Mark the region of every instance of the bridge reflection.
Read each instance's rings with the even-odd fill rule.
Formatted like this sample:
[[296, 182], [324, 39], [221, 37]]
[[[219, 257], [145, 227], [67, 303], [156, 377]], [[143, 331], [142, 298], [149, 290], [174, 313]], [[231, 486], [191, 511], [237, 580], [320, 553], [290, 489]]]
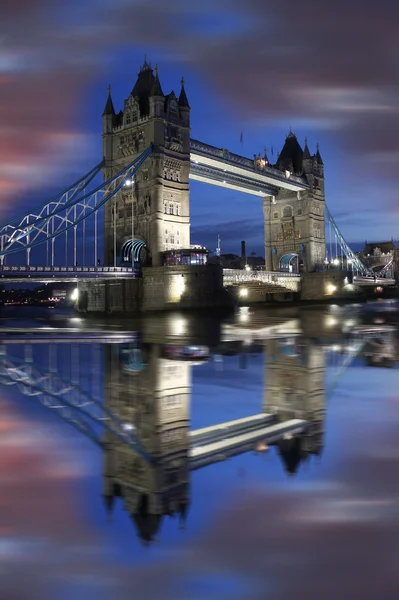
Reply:
[[[22, 393], [41, 403], [100, 446], [103, 452], [103, 498], [110, 516], [116, 503], [121, 503], [130, 516], [143, 543], [155, 541], [164, 518], [177, 516], [183, 526], [191, 503], [190, 482], [192, 472], [246, 452], [262, 455], [266, 452], [276, 452], [287, 474], [294, 475], [303, 464], [322, 454], [327, 400], [354, 357], [361, 357], [370, 365], [385, 364], [387, 358], [395, 359], [394, 331], [388, 327], [352, 327], [348, 333], [336, 335], [330, 326], [316, 337], [310, 324], [306, 326], [306, 318], [245, 319], [239, 317], [234, 321], [215, 328], [204, 329], [199, 321], [193, 335], [183, 317], [174, 316], [155, 324], [153, 319], [141, 325], [139, 335], [128, 333], [126, 342], [111, 332], [101, 332], [100, 343], [81, 344], [85, 339], [84, 329], [71, 344], [72, 329], [65, 330], [69, 343], [63, 343], [62, 329], [45, 344], [45, 331], [35, 340], [34, 333], [24, 344], [16, 331], [14, 341], [10, 332], [3, 336], [0, 358], [0, 381], [6, 385], [17, 385]], [[239, 356], [237, 367], [246, 368], [254, 355], [263, 356], [264, 372], [262, 393], [259, 399], [259, 410], [242, 418], [218, 423], [197, 430], [191, 426], [193, 369], [209, 369], [208, 362], [213, 361], [220, 371], [227, 356]]]

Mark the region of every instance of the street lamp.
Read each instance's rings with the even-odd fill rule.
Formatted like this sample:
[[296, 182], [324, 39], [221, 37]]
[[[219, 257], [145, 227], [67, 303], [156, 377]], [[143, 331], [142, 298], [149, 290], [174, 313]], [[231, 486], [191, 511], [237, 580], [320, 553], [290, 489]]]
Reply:
[[134, 179], [127, 179], [124, 185], [131, 188], [131, 196], [132, 208], [131, 206], [132, 214], [131, 236], [132, 238], [132, 259], [131, 257], [132, 263], [132, 268], [134, 271], [134, 208], [133, 187]]

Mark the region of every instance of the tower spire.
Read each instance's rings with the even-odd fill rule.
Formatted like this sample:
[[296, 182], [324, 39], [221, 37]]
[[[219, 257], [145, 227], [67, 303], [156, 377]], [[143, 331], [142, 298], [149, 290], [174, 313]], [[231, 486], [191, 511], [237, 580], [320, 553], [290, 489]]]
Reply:
[[150, 96], [153, 96], [164, 97], [164, 95], [161, 86], [158, 73], [158, 65], [156, 65], [155, 70], [155, 76], [150, 92]]
[[319, 165], [323, 165], [324, 164], [321, 156], [319, 148], [319, 144], [317, 142], [316, 148], [317, 152], [316, 153], [316, 158], [317, 162]]
[[303, 154], [303, 159], [309, 159], [311, 158], [310, 151], [309, 152], [307, 137], [305, 137], [305, 142]]
[[180, 108], [185, 108], [189, 109], [190, 107], [185, 90], [185, 86], [184, 77], [182, 77], [181, 80], [181, 89], [178, 102]]
[[111, 85], [109, 85], [108, 88], [108, 95], [106, 103], [103, 114], [103, 116], [115, 116], [115, 111], [112, 99], [111, 92]]

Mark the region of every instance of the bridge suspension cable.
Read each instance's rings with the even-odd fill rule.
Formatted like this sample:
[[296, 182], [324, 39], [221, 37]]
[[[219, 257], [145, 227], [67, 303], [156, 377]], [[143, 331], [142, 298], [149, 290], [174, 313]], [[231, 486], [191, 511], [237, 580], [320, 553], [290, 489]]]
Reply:
[[336, 254], [335, 255], [336, 259], [338, 259], [338, 245], [339, 245], [349, 264], [352, 265], [353, 270], [364, 276], [370, 276], [379, 275], [388, 270], [388, 264], [382, 270], [378, 272], [372, 270], [365, 265], [349, 246], [339, 229], [326, 203], [325, 208], [325, 215], [328, 221], [329, 227], [330, 257], [330, 262], [332, 259], [332, 250], [331, 229], [333, 230], [335, 237]]
[[[55, 239], [73, 229], [74, 233], [74, 264], [76, 264], [77, 226], [94, 214], [94, 232], [95, 238], [94, 249], [95, 255], [93, 263], [97, 264], [97, 212], [121, 190], [127, 180], [132, 178], [152, 152], [152, 144], [133, 161], [119, 172], [91, 191], [80, 195], [87, 187], [88, 182], [74, 188], [71, 195], [66, 194], [60, 195], [58, 201], [51, 201], [41, 207], [37, 214], [31, 213], [24, 215], [18, 222], [14, 221], [0, 228], [0, 260], [2, 264], [6, 256], [22, 251], [26, 251], [27, 266], [29, 266], [31, 249], [45, 242], [51, 242], [51, 265], [54, 266], [54, 245]], [[90, 172], [90, 182], [102, 167], [98, 166]], [[67, 236], [65, 241], [67, 247]]]

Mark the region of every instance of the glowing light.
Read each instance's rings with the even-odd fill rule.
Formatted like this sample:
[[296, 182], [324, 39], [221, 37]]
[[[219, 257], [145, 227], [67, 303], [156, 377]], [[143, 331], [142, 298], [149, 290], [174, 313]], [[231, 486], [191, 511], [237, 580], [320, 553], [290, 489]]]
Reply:
[[78, 288], [75, 288], [72, 292], [71, 296], [71, 300], [75, 302], [76, 301], [77, 301], [79, 296], [79, 292]]
[[333, 264], [337, 266], [338, 265], [340, 264], [340, 260], [337, 258], [336, 257], [333, 261]]
[[332, 295], [337, 289], [337, 288], [334, 284], [330, 283], [326, 285], [326, 292], [327, 294]]
[[247, 271], [250, 271], [251, 269], [250, 265], [247, 264], [245, 267], [246, 272]]
[[285, 171], [286, 178], [290, 178], [291, 174], [292, 173], [288, 170]]
[[248, 289], [246, 288], [241, 288], [239, 292], [240, 296], [243, 297], [247, 297], [248, 295]]
[[325, 323], [326, 327], [333, 327], [337, 325], [338, 324], [338, 320], [331, 316], [327, 316]]
[[133, 425], [129, 423], [123, 423], [122, 426], [125, 431], [133, 431], [135, 429], [134, 425]]

